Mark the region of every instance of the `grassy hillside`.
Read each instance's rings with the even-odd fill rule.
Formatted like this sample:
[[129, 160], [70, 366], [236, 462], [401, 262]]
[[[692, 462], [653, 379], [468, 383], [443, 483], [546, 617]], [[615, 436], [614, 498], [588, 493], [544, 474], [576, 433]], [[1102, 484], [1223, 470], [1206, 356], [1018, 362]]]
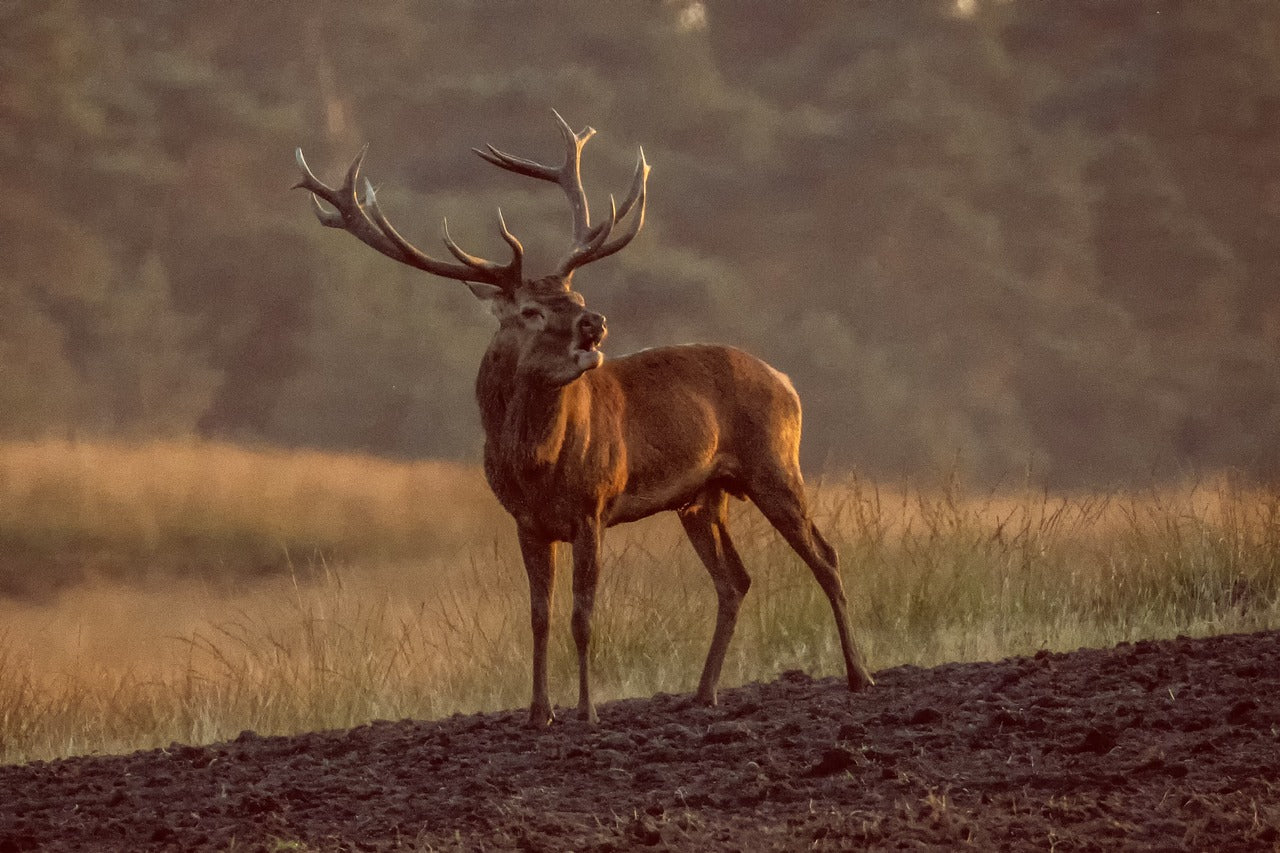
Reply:
[[[6, 546], [2, 567], [10, 585], [43, 595], [0, 598], [0, 761], [223, 739], [248, 728], [267, 733], [351, 725], [374, 718], [429, 717], [460, 711], [522, 706], [529, 699], [527, 593], [511, 526], [472, 467], [193, 444], [97, 445], [55, 442], [0, 446], [0, 502]], [[922, 486], [828, 480], [813, 488], [816, 518], [841, 555], [855, 629], [873, 668], [973, 659], [1187, 633], [1202, 634], [1280, 625], [1280, 492], [1238, 486], [1226, 479], [1147, 491], [1052, 494], [1028, 488], [976, 494], [953, 482]], [[594, 662], [599, 698], [693, 690], [714, 619], [714, 596], [708, 580], [672, 518], [658, 518], [610, 531], [597, 618]], [[753, 508], [735, 507], [735, 538], [754, 579], [726, 665], [725, 684], [770, 677], [797, 666], [821, 675], [839, 673], [840, 657], [825, 600], [805, 569]], [[567, 622], [567, 574], [562, 573], [553, 632], [553, 700], [572, 703], [574, 657]], [[41, 583], [42, 563], [26, 562], [32, 556], [70, 566], [59, 591]]]

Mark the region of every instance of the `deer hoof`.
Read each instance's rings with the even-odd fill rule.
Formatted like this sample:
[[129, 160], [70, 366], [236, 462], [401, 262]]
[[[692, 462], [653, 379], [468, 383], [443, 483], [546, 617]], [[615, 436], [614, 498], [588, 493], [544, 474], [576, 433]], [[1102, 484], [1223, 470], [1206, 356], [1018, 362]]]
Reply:
[[864, 673], [858, 677], [851, 676], [848, 680], [848, 688], [849, 692], [858, 692], [875, 686], [875, 680], [868, 674]]
[[527, 722], [527, 727], [537, 729], [543, 729], [549, 726], [554, 720], [554, 715], [550, 708], [540, 708], [534, 705], [530, 710]]

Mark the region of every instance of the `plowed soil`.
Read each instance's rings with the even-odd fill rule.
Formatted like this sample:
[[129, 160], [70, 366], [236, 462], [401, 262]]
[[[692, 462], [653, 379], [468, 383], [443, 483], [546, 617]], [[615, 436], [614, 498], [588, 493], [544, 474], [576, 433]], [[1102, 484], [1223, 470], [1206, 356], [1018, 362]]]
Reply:
[[1280, 848], [1280, 632], [1135, 644], [987, 663], [882, 670], [875, 689], [852, 697], [837, 679], [813, 680], [799, 672], [724, 692], [718, 708], [693, 708], [685, 695], [620, 701], [600, 707], [601, 725], [589, 729], [566, 712], [546, 731], [526, 730], [523, 711], [457, 717], [435, 722], [380, 722], [350, 730], [271, 738], [245, 733], [232, 742], [0, 768], [0, 851], [35, 849], [215, 849], [736, 850], [885, 848], [1274, 850]]

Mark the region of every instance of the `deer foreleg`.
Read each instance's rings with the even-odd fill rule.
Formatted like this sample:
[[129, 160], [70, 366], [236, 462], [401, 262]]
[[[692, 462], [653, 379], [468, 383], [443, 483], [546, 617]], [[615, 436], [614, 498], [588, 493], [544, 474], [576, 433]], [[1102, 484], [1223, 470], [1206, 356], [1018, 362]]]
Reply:
[[574, 570], [573, 575], [573, 600], [572, 631], [577, 650], [579, 671], [579, 694], [578, 713], [579, 717], [592, 723], [597, 722], [597, 716], [591, 697], [589, 673], [589, 662], [591, 622], [599, 576], [599, 568], [601, 548], [601, 530], [599, 522], [593, 519], [582, 527], [573, 543]]
[[532, 695], [528, 724], [535, 727], [547, 726], [554, 718], [548, 692], [547, 657], [551, 598], [555, 577], [555, 560], [554, 543], [547, 541], [527, 530], [521, 528], [519, 535], [522, 554], [529, 582], [533, 648]]

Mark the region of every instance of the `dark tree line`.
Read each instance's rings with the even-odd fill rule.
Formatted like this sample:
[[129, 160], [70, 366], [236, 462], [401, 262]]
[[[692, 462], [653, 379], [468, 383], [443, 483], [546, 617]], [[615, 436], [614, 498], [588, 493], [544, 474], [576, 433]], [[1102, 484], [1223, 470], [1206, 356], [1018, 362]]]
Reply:
[[398, 266], [314, 221], [294, 182], [293, 148], [301, 143], [321, 177], [336, 178], [365, 141], [372, 145], [366, 168], [392, 217], [417, 243], [435, 249], [441, 215], [465, 247], [502, 257], [493, 211], [499, 204], [536, 264], [550, 262], [568, 239], [562, 198], [486, 166], [468, 150], [486, 142], [535, 157], [554, 157], [559, 143], [548, 108], [602, 131], [587, 148], [584, 173], [596, 207], [625, 190], [638, 143], [654, 166], [647, 230], [628, 250], [580, 275], [577, 286], [611, 321], [610, 352], [694, 339], [736, 342], [791, 373], [805, 400], [807, 463], [883, 476], [939, 473], [955, 465], [982, 482], [1022, 476], [1068, 486], [1228, 468], [1271, 477], [1280, 458], [1280, 6], [1268, 0], [924, 0], [890, 3], [650, 0], [607, 4], [565, 0], [529, 7], [469, 0], [181, 4], [150, 0], [55, 0], [0, 5], [0, 349], [0, 435], [212, 436], [400, 455], [476, 456], [479, 438], [470, 385], [491, 321], [463, 288]]

